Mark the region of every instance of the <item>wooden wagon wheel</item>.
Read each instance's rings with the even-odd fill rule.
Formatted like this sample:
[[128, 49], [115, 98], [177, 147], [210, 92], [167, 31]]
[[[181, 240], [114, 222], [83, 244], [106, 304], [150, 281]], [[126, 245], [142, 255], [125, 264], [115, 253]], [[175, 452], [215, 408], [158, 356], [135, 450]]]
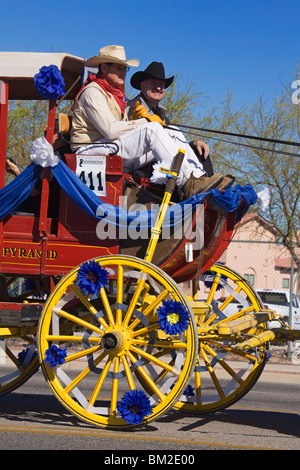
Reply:
[[201, 326], [212, 326], [222, 319], [224, 326], [233, 319], [237, 319], [248, 312], [256, 312], [263, 308], [261, 301], [255, 291], [244, 278], [235, 272], [224, 266], [215, 263], [202, 277], [202, 281], [206, 286], [207, 291], [203, 300], [212, 306], [212, 311], [207, 317], [198, 318], [199, 346], [195, 368], [184, 394], [175, 407], [184, 411], [206, 413], [216, 411], [230, 406], [249, 392], [258, 379], [264, 368], [267, 357], [267, 351], [262, 348], [246, 351], [239, 350], [233, 341], [226, 341], [219, 339], [202, 339], [201, 334]]
[[[67, 409], [85, 421], [107, 428], [124, 428], [152, 421], [160, 416], [170, 408], [182, 393], [190, 374], [194, 370], [197, 346], [197, 334], [195, 320], [188, 301], [177, 284], [161, 270], [150, 263], [131, 256], [114, 255], [95, 258], [75, 268], [60, 281], [48, 300], [41, 318], [38, 333], [38, 346], [40, 362], [46, 379], [57, 397]], [[154, 356], [149, 353], [149, 349], [157, 351]], [[172, 355], [176, 353], [176, 360], [172, 362]], [[156, 383], [157, 375], [161, 379]]]
[[[196, 364], [194, 369], [180, 399], [173, 407], [187, 412], [208, 413], [223, 409], [230, 406], [244, 396], [255, 384], [263, 370], [267, 357], [267, 352], [263, 350], [243, 351], [237, 348], [235, 342], [216, 338], [212, 339], [204, 338], [201, 333], [202, 327], [212, 326], [222, 320], [224, 326], [233, 318], [237, 319], [247, 312], [258, 312], [262, 307], [261, 301], [253, 289], [243, 278], [233, 271], [223, 266], [216, 264], [202, 276], [202, 280], [206, 285], [207, 292], [203, 300], [213, 308], [208, 316], [196, 316], [198, 328], [198, 347]], [[159, 354], [150, 344], [147, 351], [155, 357]], [[169, 365], [174, 364], [178, 359], [174, 350]], [[155, 381], [158, 385], [163, 376], [157, 375]], [[138, 376], [146, 389], [147, 385], [141, 376]], [[222, 295], [218, 292], [223, 292], [222, 301], [215, 301]], [[224, 290], [218, 290], [219, 285]]]
[[[6, 332], [6, 336], [1, 336], [0, 341], [0, 396], [4, 395], [13, 391], [25, 383], [37, 370], [39, 366], [36, 343], [34, 334], [31, 334], [30, 329], [26, 332], [24, 328], [11, 327], [13, 328], [5, 328]], [[0, 332], [4, 329], [0, 328]]]
[[[2, 311], [0, 321], [0, 397], [15, 390], [26, 382], [37, 370], [39, 366], [39, 362], [37, 352], [36, 337], [38, 318], [34, 321], [25, 322], [21, 324], [19, 319], [20, 311], [15, 308], [15, 305], [22, 305], [29, 308], [33, 301], [36, 304], [41, 303], [41, 310], [44, 299], [49, 293], [49, 283], [47, 278], [30, 278], [8, 277], [2, 276], [2, 286], [1, 295], [6, 292], [5, 299], [8, 305], [12, 304], [11, 309]], [[21, 289], [12, 287], [17, 281], [21, 281]]]

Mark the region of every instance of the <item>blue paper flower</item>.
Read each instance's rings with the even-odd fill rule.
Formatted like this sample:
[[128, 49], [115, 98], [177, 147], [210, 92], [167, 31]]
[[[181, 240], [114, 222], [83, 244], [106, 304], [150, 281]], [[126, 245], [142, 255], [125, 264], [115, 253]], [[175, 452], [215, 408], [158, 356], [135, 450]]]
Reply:
[[123, 419], [128, 423], [136, 425], [141, 424], [144, 418], [152, 413], [152, 407], [149, 399], [146, 395], [142, 390], [132, 390], [125, 393], [122, 398], [120, 402], [118, 403], [117, 408]]
[[[201, 277], [203, 279], [204, 283], [204, 284], [207, 288], [211, 288], [216, 274], [209, 270], [205, 272], [204, 272]], [[223, 287], [222, 283], [219, 282], [217, 286], [216, 291], [223, 289]], [[224, 275], [221, 275], [221, 280], [222, 280], [227, 283], [228, 277]], [[219, 263], [219, 262], [215, 264], [223, 265], [222, 264], [224, 263]]]
[[77, 283], [79, 287], [89, 294], [94, 294], [99, 291], [100, 291], [103, 286], [107, 285], [109, 273], [105, 268], [101, 268], [101, 266], [93, 260], [83, 263], [79, 270], [77, 274]]
[[63, 349], [60, 348], [55, 345], [51, 345], [50, 348], [47, 349], [45, 353], [45, 361], [46, 363], [47, 361], [52, 368], [65, 362], [65, 357], [67, 356], [66, 349], [67, 348]]
[[[25, 348], [27, 349], [23, 349], [19, 354], [18, 352], [18, 359], [20, 364], [23, 365], [24, 361], [29, 350], [29, 348]], [[35, 350], [31, 358], [30, 363], [34, 359], [37, 354], [37, 351]]]
[[187, 385], [187, 386], [183, 394], [187, 397], [191, 397], [195, 395], [193, 388], [191, 385]]
[[[186, 388], [184, 392], [182, 393], [187, 397], [191, 397], [195, 395], [193, 387], [189, 384]], [[172, 390], [175, 384], [175, 381], [170, 387], [171, 391]]]
[[65, 88], [65, 83], [60, 71], [58, 67], [54, 65], [48, 66], [43, 66], [39, 71], [34, 77], [34, 85], [36, 90], [39, 95], [45, 99], [49, 99], [49, 100], [58, 98], [66, 93]]
[[166, 334], [175, 335], [180, 334], [188, 328], [189, 324], [189, 314], [187, 309], [185, 305], [178, 301], [171, 300], [167, 300], [162, 302], [162, 306], [156, 311], [159, 317], [158, 321], [162, 329]]

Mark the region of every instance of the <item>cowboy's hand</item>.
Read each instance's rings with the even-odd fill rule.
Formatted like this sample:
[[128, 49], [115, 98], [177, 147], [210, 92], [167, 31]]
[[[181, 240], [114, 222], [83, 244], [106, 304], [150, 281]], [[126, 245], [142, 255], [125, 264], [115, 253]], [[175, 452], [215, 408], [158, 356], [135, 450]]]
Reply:
[[12, 158], [8, 158], [7, 160], [6, 158], [6, 171], [10, 174], [17, 176], [21, 173], [15, 162]]
[[193, 142], [198, 151], [200, 155], [201, 156], [205, 159], [209, 156], [210, 152], [209, 146], [205, 143], [202, 141], [198, 140]]
[[157, 115], [156, 114], [152, 115], [149, 114], [149, 117], [146, 119], [148, 119], [152, 122], [157, 122], [163, 126], [166, 126], [165, 122]]
[[162, 121], [160, 117], [154, 114], [155, 115], [150, 115], [149, 113], [143, 105], [141, 105], [139, 101], [137, 101], [133, 108], [132, 114], [131, 116], [131, 120], [142, 119], [140, 118], [145, 118], [149, 121], [153, 122], [157, 122], [165, 126], [165, 122], [163, 121]]
[[137, 101], [134, 106], [132, 111], [131, 120], [141, 119], [142, 118], [146, 118], [149, 114], [146, 109], [143, 105], [141, 105], [139, 101]]

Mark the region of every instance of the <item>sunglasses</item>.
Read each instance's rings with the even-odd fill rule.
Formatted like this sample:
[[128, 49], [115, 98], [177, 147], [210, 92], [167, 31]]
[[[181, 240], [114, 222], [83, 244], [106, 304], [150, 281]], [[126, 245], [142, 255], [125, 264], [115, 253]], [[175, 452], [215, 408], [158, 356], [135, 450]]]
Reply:
[[120, 64], [112, 63], [107, 63], [108, 66], [113, 67], [119, 71], [120, 72], [126, 71], [127, 73], [130, 69], [130, 67], [129, 66], [125, 66]]

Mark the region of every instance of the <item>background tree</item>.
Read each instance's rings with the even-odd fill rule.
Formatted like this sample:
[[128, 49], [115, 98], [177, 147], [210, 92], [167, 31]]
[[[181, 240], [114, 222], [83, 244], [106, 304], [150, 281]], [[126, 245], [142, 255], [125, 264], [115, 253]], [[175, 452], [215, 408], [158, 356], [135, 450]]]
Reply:
[[7, 156], [14, 159], [20, 168], [23, 169], [30, 163], [30, 151], [33, 140], [43, 135], [43, 131], [47, 121], [47, 117], [48, 103], [45, 101], [15, 101], [13, 100], [9, 102], [8, 124], [7, 135]]
[[162, 101], [162, 103], [166, 108], [168, 117], [172, 123], [179, 123], [189, 125], [196, 124], [200, 116], [200, 109], [205, 106], [206, 101], [202, 93], [196, 90], [196, 84], [190, 81], [185, 81], [177, 74], [175, 74], [173, 83], [171, 85], [166, 91], [165, 97]]
[[[211, 152], [213, 156], [214, 166], [223, 173], [234, 173], [239, 184], [251, 184], [257, 192], [266, 187], [270, 190], [270, 203], [268, 209], [260, 214], [266, 222], [264, 228], [269, 228], [276, 237], [277, 242], [286, 247], [300, 269], [299, 241], [300, 229], [300, 157], [282, 155], [274, 151], [297, 153], [297, 148], [286, 145], [271, 143], [239, 138], [224, 137], [214, 134], [213, 138], [219, 140], [211, 140]], [[281, 95], [275, 98], [273, 105], [269, 107], [263, 97], [259, 97], [251, 107], [244, 106], [238, 109], [233, 107], [233, 94], [229, 92], [213, 117], [215, 129], [281, 140], [299, 141], [298, 126], [299, 108], [291, 103], [291, 91], [283, 87]], [[232, 142], [256, 147], [252, 148], [239, 146]]]
[[[276, 241], [286, 247], [297, 265], [300, 273], [300, 204], [300, 157], [294, 157], [276, 153], [278, 151], [297, 153], [298, 148], [285, 145], [264, 142], [250, 139], [228, 137], [210, 133], [183, 130], [188, 140], [199, 138], [209, 144], [214, 168], [223, 174], [232, 173], [236, 174], [236, 182], [240, 184], [251, 184], [257, 192], [267, 187], [270, 193], [270, 202], [266, 212], [261, 212], [258, 221], [276, 237]], [[236, 108], [233, 90], [228, 90], [222, 102], [217, 106], [211, 109], [207, 107], [207, 100], [198, 92], [195, 84], [190, 82], [186, 84], [176, 75], [172, 86], [168, 89], [163, 103], [166, 107], [172, 122], [190, 125], [201, 128], [213, 129], [241, 134], [253, 135], [278, 140], [295, 141], [299, 142], [300, 134], [300, 104], [296, 105], [292, 103], [290, 85], [283, 84], [281, 92], [269, 106], [263, 96], [259, 96], [253, 105]], [[257, 205], [252, 211], [259, 212]], [[300, 74], [298, 68], [295, 75]]]
[[[7, 130], [7, 157], [12, 158], [17, 164], [21, 171], [23, 170], [31, 163], [30, 154], [32, 143], [35, 139], [44, 135], [44, 131], [47, 124], [49, 102], [44, 100], [10, 100], [9, 103]], [[71, 105], [71, 101], [63, 101], [59, 108], [59, 112], [63, 112], [70, 113]], [[8, 179], [11, 179], [11, 176], [7, 174]]]

